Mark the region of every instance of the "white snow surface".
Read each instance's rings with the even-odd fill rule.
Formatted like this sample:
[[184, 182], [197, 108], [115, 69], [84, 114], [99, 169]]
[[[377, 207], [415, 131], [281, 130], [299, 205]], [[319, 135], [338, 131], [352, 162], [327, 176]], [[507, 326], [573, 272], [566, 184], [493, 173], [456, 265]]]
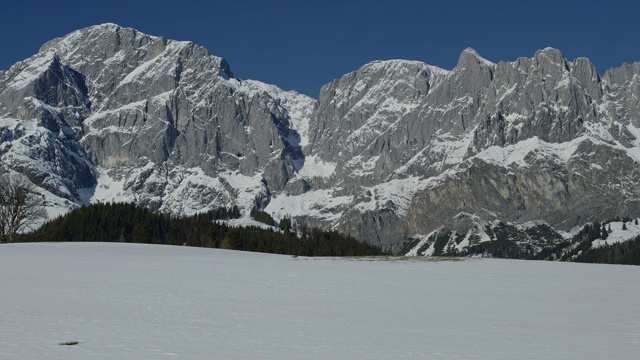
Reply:
[[229, 184], [234, 189], [236, 197], [235, 198], [235, 203], [245, 215], [248, 215], [253, 208], [255, 199], [264, 194], [267, 190], [265, 186], [262, 182], [262, 176], [258, 174], [252, 177], [243, 175], [238, 172], [227, 171], [219, 175], [219, 177]]
[[317, 155], [313, 155], [305, 157], [304, 162], [297, 174], [303, 178], [308, 178], [321, 177], [325, 178], [330, 177], [334, 174], [336, 167], [336, 163], [326, 162], [321, 159]]
[[90, 203], [111, 202], [131, 202], [135, 200], [134, 196], [124, 190], [124, 184], [126, 179], [122, 178], [117, 180], [110, 177], [107, 170], [99, 167], [97, 169], [99, 175], [97, 179], [97, 183], [93, 193], [90, 199]]
[[341, 189], [337, 189], [315, 190], [304, 193], [300, 195], [294, 196], [283, 193], [273, 197], [267, 206], [265, 211], [272, 215], [277, 221], [285, 217], [303, 216], [307, 215], [328, 223], [335, 225], [340, 218], [343, 210], [353, 201], [353, 196], [335, 196], [333, 192]]
[[[607, 229], [610, 227], [611, 231], [608, 235], [607, 239], [597, 239], [592, 242], [592, 247], [595, 248], [601, 247], [606, 245], [610, 245], [631, 240], [640, 235], [640, 225], [635, 225], [635, 221], [632, 221], [624, 223], [622, 222], [611, 222], [606, 225]], [[623, 223], [627, 227], [623, 231]]]
[[548, 143], [542, 140], [537, 137], [533, 137], [519, 142], [513, 145], [508, 145], [504, 147], [492, 146], [477, 154], [476, 157], [490, 163], [506, 167], [512, 164], [516, 164], [521, 167], [527, 167], [528, 163], [524, 160], [529, 153], [534, 152], [540, 158], [555, 158], [564, 163], [566, 163], [575, 152], [580, 143], [588, 139], [587, 137], [583, 136], [568, 142], [562, 143]]
[[387, 182], [379, 184], [369, 188], [364, 188], [371, 193], [370, 199], [366, 202], [361, 202], [354, 207], [362, 212], [375, 210], [387, 207], [387, 205], [393, 204], [392, 208], [396, 214], [402, 217], [406, 215], [416, 192], [420, 191], [426, 188], [431, 184], [431, 179], [424, 180], [417, 177], [411, 177], [403, 179], [393, 179]]
[[273, 230], [278, 231], [277, 227], [267, 225], [267, 224], [254, 220], [248, 216], [239, 218], [235, 219], [223, 220], [217, 220], [218, 224], [219, 223], [225, 224], [231, 227], [256, 227], [261, 228], [267, 230]]
[[[237, 359], [636, 359], [640, 336], [640, 314], [637, 310], [640, 267], [489, 259], [469, 259], [462, 261], [431, 261], [416, 258], [393, 261], [374, 261], [330, 258], [314, 259], [198, 248], [149, 245], [89, 243], [0, 244], [0, 309], [0, 359], [11, 359]], [[77, 345], [65, 346], [58, 343], [78, 341]]]

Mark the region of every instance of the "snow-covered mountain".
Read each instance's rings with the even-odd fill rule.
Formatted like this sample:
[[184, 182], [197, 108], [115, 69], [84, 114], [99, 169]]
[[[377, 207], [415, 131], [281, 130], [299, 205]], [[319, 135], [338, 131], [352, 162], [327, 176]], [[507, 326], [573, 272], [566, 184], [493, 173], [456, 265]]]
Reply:
[[422, 240], [442, 229], [469, 237], [498, 222], [525, 229], [547, 224], [557, 231], [568, 231], [587, 222], [640, 214], [640, 101], [640, 62], [610, 70], [602, 78], [588, 59], [566, 60], [558, 50], [547, 48], [530, 57], [496, 64], [483, 59], [472, 49], [464, 50], [456, 67], [449, 71], [411, 60], [375, 61], [322, 87], [318, 100], [256, 81], [235, 79], [226, 61], [194, 43], [168, 40], [109, 23], [84, 29], [46, 43], [36, 55], [0, 73], [0, 167], [25, 174], [47, 195], [52, 215], [82, 204], [104, 201], [131, 201], [158, 211], [182, 216], [236, 203], [247, 213], [254, 207], [263, 208], [277, 219], [289, 215], [295, 223], [345, 231], [367, 242], [398, 252], [409, 244], [425, 246]]

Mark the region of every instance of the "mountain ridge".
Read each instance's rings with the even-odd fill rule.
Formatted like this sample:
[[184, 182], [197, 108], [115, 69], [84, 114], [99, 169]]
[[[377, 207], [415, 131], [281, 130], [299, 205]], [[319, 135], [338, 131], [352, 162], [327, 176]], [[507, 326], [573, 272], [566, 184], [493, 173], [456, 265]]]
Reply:
[[469, 47], [462, 51], [457, 65], [450, 71], [413, 60], [374, 61], [323, 86], [317, 99], [256, 81], [237, 79], [224, 59], [191, 42], [170, 40], [108, 23], [83, 29], [45, 43], [39, 53], [0, 74], [0, 155], [3, 169], [26, 174], [47, 196], [52, 215], [85, 203], [106, 201], [128, 201], [172, 215], [189, 215], [222, 206], [239, 205], [247, 216], [253, 207], [263, 208], [277, 219], [292, 217], [295, 223], [342, 231], [370, 243], [398, 253], [407, 240], [423, 237], [440, 228], [468, 232], [496, 221], [518, 224], [541, 221], [560, 231], [568, 231], [592, 220], [638, 215], [640, 207], [638, 164], [640, 160], [640, 107], [638, 103], [640, 63], [626, 64], [600, 74], [586, 57], [568, 61], [557, 49], [547, 48], [512, 62], [491, 63]]

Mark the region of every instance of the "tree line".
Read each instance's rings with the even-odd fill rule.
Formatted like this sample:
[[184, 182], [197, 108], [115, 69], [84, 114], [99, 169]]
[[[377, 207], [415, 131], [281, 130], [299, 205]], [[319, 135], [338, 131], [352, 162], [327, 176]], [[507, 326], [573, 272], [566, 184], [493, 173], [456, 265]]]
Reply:
[[631, 240], [590, 249], [577, 255], [573, 261], [577, 262], [594, 263], [619, 264], [632, 265], [640, 265], [640, 235]]
[[[600, 223], [597, 221], [592, 224], [585, 225], [573, 238], [571, 243], [576, 245], [568, 252], [563, 255], [561, 260], [566, 261], [589, 263], [623, 264], [632, 265], [640, 265], [640, 235], [631, 240], [593, 248], [591, 243], [595, 240], [600, 239], [604, 240], [608, 238], [611, 228], [608, 222]], [[626, 223], [632, 221], [629, 217], [617, 218], [610, 221], [622, 221], [623, 225], [622, 230], [626, 229]], [[637, 226], [637, 218], [633, 221]]]
[[239, 217], [241, 212], [236, 207], [228, 209], [220, 209], [189, 217], [177, 218], [162, 214], [155, 213], [132, 204], [116, 203], [102, 203], [79, 208], [45, 224], [37, 230], [17, 237], [16, 241], [29, 242], [112, 242], [181, 245], [200, 247], [217, 248], [305, 256], [364, 256], [385, 254], [378, 248], [359, 241], [351, 236], [332, 231], [312, 229], [300, 238], [285, 225], [285, 230], [265, 229], [254, 227], [231, 227], [218, 220]]

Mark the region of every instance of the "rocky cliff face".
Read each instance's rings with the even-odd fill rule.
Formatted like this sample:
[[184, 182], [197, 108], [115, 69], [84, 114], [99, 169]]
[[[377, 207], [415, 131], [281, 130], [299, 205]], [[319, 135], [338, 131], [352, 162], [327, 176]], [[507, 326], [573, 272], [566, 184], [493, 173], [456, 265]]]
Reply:
[[637, 215], [640, 211], [639, 177], [640, 145], [639, 64], [624, 65], [600, 76], [588, 59], [567, 60], [556, 49], [543, 49], [530, 58], [493, 64], [470, 49], [463, 50], [456, 68], [449, 71], [418, 62], [399, 60], [373, 62], [324, 86], [317, 100], [252, 80], [236, 80], [225, 60], [192, 43], [173, 41], [110, 24], [83, 29], [46, 43], [39, 53], [0, 74], [0, 152], [1, 168], [26, 174], [46, 195], [53, 213], [96, 201], [132, 201], [159, 211], [181, 215], [237, 204], [247, 212], [255, 206], [264, 208], [278, 219], [289, 215], [295, 222], [348, 232], [367, 242], [399, 252], [404, 244], [430, 238], [437, 231], [477, 234], [485, 225], [501, 221], [520, 226], [544, 223], [564, 232], [591, 220]]
[[33, 57], [12, 67], [3, 77], [0, 98], [3, 115], [3, 166], [27, 174], [42, 188], [73, 203], [116, 200], [135, 201], [152, 209], [178, 214], [188, 214], [231, 203], [244, 196], [245, 187], [250, 187], [257, 199], [248, 199], [259, 203], [268, 201], [269, 191], [282, 189], [295, 169], [294, 162], [302, 155], [297, 134], [289, 122], [296, 120], [289, 113], [298, 102], [311, 104], [313, 100], [295, 93], [287, 93], [258, 82], [235, 80], [225, 59], [210, 55], [204, 48], [189, 42], [179, 42], [152, 36], [111, 24], [107, 24], [77, 31], [63, 38], [50, 41]]
[[[340, 230], [350, 232], [361, 238], [398, 249], [399, 239], [424, 237], [439, 229], [467, 232], [497, 221], [526, 224], [542, 220], [559, 230], [567, 231], [588, 221], [635, 214], [639, 211], [638, 170], [637, 106], [632, 99], [639, 86], [633, 83], [634, 65], [608, 71], [602, 80], [591, 63], [584, 57], [569, 63], [555, 48], [538, 51], [533, 58], [495, 64], [483, 59], [473, 49], [466, 49], [461, 55], [457, 66], [450, 72], [410, 62], [386, 62], [370, 64], [324, 87], [311, 125], [322, 138], [308, 152], [325, 161], [335, 160], [336, 171], [328, 183], [353, 196], [337, 223]], [[329, 122], [343, 130], [337, 134], [322, 132]], [[364, 96], [357, 89], [370, 89]], [[380, 80], [393, 71], [395, 76]], [[373, 66], [381, 69], [372, 75]], [[390, 102], [401, 105], [384, 107]]]

